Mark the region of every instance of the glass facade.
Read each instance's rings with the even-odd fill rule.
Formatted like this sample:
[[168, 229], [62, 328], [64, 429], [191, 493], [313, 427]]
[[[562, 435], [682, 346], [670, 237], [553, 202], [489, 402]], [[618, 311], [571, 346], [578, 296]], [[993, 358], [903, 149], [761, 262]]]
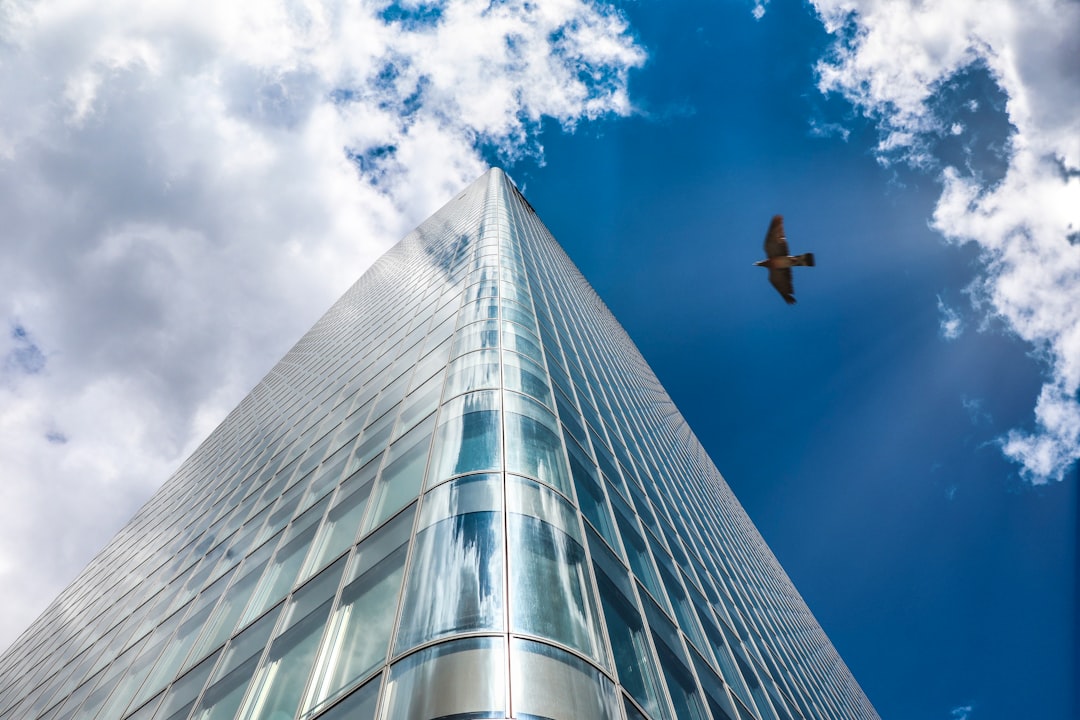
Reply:
[[507, 177], [493, 168], [383, 256], [285, 356], [0, 660], [0, 718], [138, 720], [419, 720], [514, 717], [554, 720], [769, 720], [877, 718], [875, 712], [637, 349]]

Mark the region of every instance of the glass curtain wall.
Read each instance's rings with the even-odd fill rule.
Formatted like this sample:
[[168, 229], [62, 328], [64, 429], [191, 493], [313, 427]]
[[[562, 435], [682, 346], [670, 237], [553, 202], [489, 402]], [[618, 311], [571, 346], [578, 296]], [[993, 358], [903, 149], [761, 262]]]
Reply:
[[539, 720], [819, 720], [878, 717], [635, 347], [509, 179], [496, 168], [480, 178], [377, 261], [252, 391], [0, 660], [0, 718], [43, 720], [422, 720], [514, 717]]

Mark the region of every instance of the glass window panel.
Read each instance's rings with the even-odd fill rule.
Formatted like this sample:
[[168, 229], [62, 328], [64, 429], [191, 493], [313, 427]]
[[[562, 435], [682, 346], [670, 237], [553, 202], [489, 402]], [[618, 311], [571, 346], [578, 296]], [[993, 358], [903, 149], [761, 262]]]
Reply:
[[524, 327], [515, 324], [504, 322], [502, 326], [503, 332], [503, 344], [505, 348], [515, 351], [539, 363], [543, 363], [543, 353], [538, 339]]
[[310, 508], [294, 520], [288, 528], [282, 541], [287, 544], [293, 539], [303, 534], [312, 528], [318, 526], [329, 503], [329, 498], [324, 498], [320, 503]]
[[[228, 611], [228, 594], [224, 603], [216, 605], [204, 624], [202, 634], [194, 646], [189, 660], [193, 662], [200, 659], [223, 642], [227, 634], [219, 639], [214, 637], [214, 631], [222, 621], [222, 613]], [[236, 571], [234, 569], [219, 579], [204, 593], [200, 600], [212, 598], [216, 601], [229, 584]]]
[[435, 720], [439, 718], [507, 718], [505, 691], [506, 662], [504, 640], [500, 638], [468, 638], [431, 647], [411, 655], [392, 667], [383, 699], [381, 717], [397, 720]]
[[525, 357], [512, 352], [505, 352], [503, 356], [505, 378], [504, 382], [507, 389], [514, 390], [530, 396], [549, 406], [553, 405], [551, 391], [546, 379], [546, 373], [541, 365]]
[[622, 696], [624, 709], [626, 714], [627, 720], [649, 720], [632, 702], [627, 695]]
[[469, 286], [466, 290], [466, 302], [471, 302], [483, 298], [497, 297], [499, 294], [498, 282], [490, 279]]
[[659, 532], [659, 527], [658, 522], [651, 510], [651, 504], [636, 483], [631, 482], [626, 485], [629, 489], [638, 513], [645, 525], [655, 532]]
[[231, 720], [236, 716], [245, 692], [259, 661], [259, 655], [253, 655], [240, 665], [234, 668], [226, 675], [206, 689], [199, 704], [191, 716], [191, 720]]
[[431, 442], [431, 433], [436, 419], [433, 414], [429, 419], [402, 437], [389, 447], [385, 463], [372, 495], [371, 509], [365, 522], [365, 532], [379, 525], [418, 496], [421, 490]]
[[395, 436], [403, 434], [412, 428], [415, 424], [435, 411], [438, 406], [443, 385], [443, 379], [442, 375], [436, 375], [406, 398], [395, 434]]
[[578, 504], [585, 516], [600, 533], [608, 544], [617, 551], [620, 548], [609, 505], [599, 481], [596, 468], [576, 443], [566, 436], [570, 471], [577, 493]]
[[[131, 714], [126, 717], [126, 720], [150, 720], [154, 715], [163, 694], [160, 694], [148, 701]], [[47, 720], [45, 717], [41, 720]]]
[[263, 524], [270, 513], [270, 508], [268, 507], [258, 513], [238, 531], [228, 553], [242, 556], [246, 555], [257, 546], [256, 542], [256, 538]]
[[564, 494], [570, 495], [569, 479], [557, 422], [552, 414], [532, 399], [515, 393], [506, 393], [506, 467], [508, 471], [532, 476], [554, 487]]
[[[83, 716], [88, 717], [94, 717], [98, 711], [104, 704], [112, 692], [119, 684], [124, 674], [132, 664], [144, 642], [140, 641], [122, 653], [109, 667], [107, 672], [83, 705]], [[33, 712], [28, 714], [33, 717]]]
[[477, 630], [503, 631], [505, 574], [502, 512], [472, 512], [440, 521], [419, 531], [406, 585], [400, 628], [396, 646], [398, 653], [423, 642], [451, 634]]
[[[669, 562], [658, 563], [658, 567], [677, 619], [681, 628], [694, 643], [700, 648], [707, 648], [706, 644], [689, 599], [674, 573], [674, 569]], [[660, 551], [654, 549], [654, 553], [658, 558]]]
[[735, 659], [743, 677], [749, 687], [754, 702], [750, 707], [756, 707], [763, 720], [776, 720], [776, 716], [771, 707], [768, 698], [749, 661], [745, 659], [741, 651], [736, 650]]
[[291, 600], [287, 604], [280, 623], [279, 634], [283, 633], [312, 612], [325, 601], [332, 600], [336, 594], [346, 563], [346, 559], [342, 558], [324, 570], [293, 593]]
[[175, 682], [166, 694], [157, 712], [156, 717], [162, 720], [185, 720], [192, 708], [218, 658], [216, 654], [207, 658], [200, 663]]
[[381, 677], [377, 677], [350, 695], [325, 713], [319, 716], [319, 720], [374, 720], [378, 705], [377, 705]]
[[446, 366], [450, 345], [449, 339], [444, 340], [423, 358], [419, 361], [414, 372], [411, 384], [414, 393], [420, 384], [425, 384]]
[[306, 713], [311, 714], [335, 699], [344, 691], [382, 665], [385, 661], [396, 614], [409, 538], [415, 513], [404, 513], [360, 544], [354, 557], [338, 607], [331, 618], [328, 632], [318, 655], [317, 667], [305, 707]]
[[512, 299], [528, 307], [531, 301], [528, 291], [524, 286], [514, 285], [503, 281], [500, 285], [500, 294], [504, 297]]
[[490, 391], [481, 391], [458, 397], [445, 404], [441, 412], [432, 451], [433, 458], [428, 483], [429, 487], [452, 476], [471, 472], [502, 469], [500, 420], [498, 394]]
[[708, 716], [691, 674], [683, 662], [658, 636], [654, 634], [660, 665], [663, 670], [676, 716], [681, 720], [708, 720]]
[[602, 474], [607, 479], [622, 493], [625, 498], [628, 494], [628, 491], [621, 478], [616, 468], [614, 459], [603, 440], [595, 432], [590, 429], [589, 434], [592, 440], [596, 458]]
[[422, 530], [440, 521], [454, 516], [477, 512], [494, 511], [501, 511], [503, 491], [502, 474], [494, 473], [486, 473], [463, 477], [435, 488], [425, 495], [418, 530]]
[[90, 693], [101, 677], [104, 671], [98, 673], [85, 681], [68, 696], [65, 701], [59, 704], [56, 716], [58, 720], [70, 720]]
[[432, 326], [433, 330], [447, 323], [452, 324], [457, 314], [460, 304], [460, 295], [456, 293], [444, 296], [441, 300], [442, 303], [432, 319]]
[[502, 318], [506, 321], [511, 321], [527, 328], [535, 328], [535, 321], [531, 313], [520, 306], [509, 301], [504, 301], [502, 309]]
[[372, 411], [372, 418], [378, 418], [388, 412], [391, 408], [401, 401], [405, 394], [406, 386], [409, 376], [409, 372], [404, 372], [392, 381], [381, 393]]
[[161, 656], [141, 688], [135, 702], [136, 706], [161, 689], [175, 677], [181, 665], [202, 629], [211, 611], [209, 606], [196, 611], [181, 624], [175, 635], [166, 645]]
[[600, 671], [567, 652], [540, 643], [512, 637], [510, 653], [511, 682], [514, 716], [520, 718], [542, 718], [546, 720], [621, 720], [615, 686]]
[[313, 477], [311, 482], [309, 495], [305, 502], [313, 502], [319, 500], [337, 485], [342, 475], [351, 453], [351, 445], [341, 448], [320, 466]]
[[706, 703], [714, 720], [733, 720], [736, 712], [721, 680], [709, 666], [695, 653], [691, 653], [696, 670], [704, 692]]
[[274, 509], [266, 525], [260, 534], [260, 543], [276, 534], [291, 521], [305, 488], [302, 484], [297, 484], [287, 491]]
[[580, 544], [553, 526], [533, 517], [511, 513], [507, 516], [511, 558], [511, 620], [513, 630], [549, 638], [569, 646], [599, 662], [604, 662], [595, 604], [584, 551]]
[[[555, 393], [556, 406], [561, 420], [565, 428], [582, 447], [586, 447], [588, 443], [586, 432], [582, 423], [581, 417], [570, 400], [560, 389], [556, 388]], [[592, 464], [591, 457], [588, 462]]]
[[175, 614], [156, 629], [149, 639], [143, 650], [135, 660], [130, 669], [122, 678], [113, 694], [99, 715], [104, 718], [121, 717], [167, 643], [171, 638], [182, 617], [183, 612]]
[[463, 393], [481, 389], [498, 388], [500, 384], [499, 357], [499, 350], [483, 350], [463, 355], [451, 362], [448, 371], [446, 381], [446, 397], [450, 398]]
[[[554, 354], [549, 353], [547, 356], [547, 365], [550, 376], [556, 386], [556, 389], [561, 390], [568, 400], [573, 398], [573, 394], [571, 390], [572, 384], [562, 364], [557, 358], [561, 357], [558, 352], [553, 342], [547, 344], [548, 349], [552, 350]], [[577, 414], [576, 409], [574, 414]]]
[[[311, 470], [323, 460], [327, 448], [332, 439], [333, 433], [327, 433], [307, 451], [298, 466], [297, 474], [302, 476]], [[331, 425], [326, 428], [330, 429]]]
[[387, 413], [366, 429], [358, 446], [354, 457], [349, 467], [354, 469], [365, 465], [382, 452], [388, 443], [393, 428], [395, 417], [394, 413]]
[[279, 549], [263, 575], [244, 616], [245, 624], [259, 615], [282, 598], [292, 588], [315, 533], [315, 528], [309, 528], [307, 531]]
[[270, 645], [265, 661], [252, 681], [252, 689], [238, 717], [248, 720], [276, 720], [295, 717], [331, 607], [345, 561], [339, 561], [299, 590], [285, 608], [284, 630]]
[[666, 605], [666, 599], [661, 588], [658, 577], [650, 559], [645, 541], [637, 528], [637, 523], [627, 509], [623, 508], [617, 495], [609, 494], [615, 506], [616, 512], [616, 519], [631, 568], [638, 578], [653, 595]]
[[455, 338], [451, 357], [457, 357], [471, 351], [487, 348], [497, 348], [499, 344], [499, 335], [498, 324], [495, 320], [471, 324], [461, 329]]
[[482, 298], [475, 301], [465, 303], [459, 312], [459, 325], [464, 325], [478, 321], [498, 318], [498, 314], [499, 308], [497, 300], [493, 298]]
[[659, 676], [649, 646], [649, 641], [639, 612], [627, 598], [597, 566], [597, 582], [616, 671], [621, 684], [639, 704], [656, 720], [661, 720], [669, 716], [659, 683]]
[[509, 511], [538, 518], [554, 526], [577, 542], [582, 543], [581, 531], [577, 514], [569, 502], [546, 486], [540, 484], [533, 480], [508, 474], [506, 484], [507, 506]]
[[231, 641], [211, 680], [208, 688], [192, 716], [192, 720], [233, 720], [239, 708], [247, 687], [276, 623], [278, 612], [272, 612], [265, 615]]
[[343, 483], [325, 520], [312, 543], [312, 547], [302, 574], [305, 577], [320, 569], [350, 547], [356, 539], [365, 508], [373, 485], [374, 474], [377, 467], [363, 468]]
[[339, 431], [339, 438], [343, 441], [353, 440], [364, 426], [369, 415], [371, 407], [370, 404], [361, 406], [346, 418]]

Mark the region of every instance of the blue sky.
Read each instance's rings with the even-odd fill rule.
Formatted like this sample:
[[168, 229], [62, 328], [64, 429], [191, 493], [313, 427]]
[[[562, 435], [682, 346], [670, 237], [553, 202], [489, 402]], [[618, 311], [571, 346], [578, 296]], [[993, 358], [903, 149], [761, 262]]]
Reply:
[[[10, 642], [346, 287], [385, 249], [493, 163], [506, 169], [642, 350], [884, 719], [1075, 718], [1077, 525], [1080, 440], [1080, 68], [1076, 66], [1080, 4], [1064, 0], [931, 3], [911, 0], [500, 3], [249, 2], [238, 8], [213, 3], [44, 0], [12, 6], [0, 19], [0, 318], [8, 326], [0, 341], [0, 645]], [[755, 267], [770, 216], [783, 213], [793, 252], [815, 252], [818, 266], [795, 271], [797, 306], [787, 307]]]
[[[632, 4], [626, 11], [651, 59], [630, 81], [631, 96], [646, 106], [647, 115], [583, 128], [573, 135], [544, 133], [544, 167], [521, 165], [510, 169], [538, 211], [640, 347], [884, 718], [1075, 718], [1077, 491], [1075, 463], [1062, 481], [1034, 486], [1002, 453], [999, 440], [1011, 429], [1032, 427], [1032, 405], [1047, 372], [1030, 347], [970, 303], [966, 289], [983, 271], [975, 248], [946, 243], [928, 224], [941, 191], [936, 169], [876, 161], [879, 131], [842, 99], [817, 93], [814, 66], [833, 42], [811, 10], [798, 3], [773, 2], [757, 23], [740, 4]], [[818, 266], [794, 272], [798, 305], [788, 308], [751, 263], [757, 259], [771, 214], [784, 213], [792, 252], [814, 251]], [[970, 119], [974, 156], [989, 176], [995, 160], [977, 157], [1008, 132], [1000, 90], [976, 77], [949, 100], [999, 106]], [[940, 303], [953, 311], [964, 327], [956, 338], [945, 338]], [[847, 136], [818, 137], [814, 125], [842, 126]]]

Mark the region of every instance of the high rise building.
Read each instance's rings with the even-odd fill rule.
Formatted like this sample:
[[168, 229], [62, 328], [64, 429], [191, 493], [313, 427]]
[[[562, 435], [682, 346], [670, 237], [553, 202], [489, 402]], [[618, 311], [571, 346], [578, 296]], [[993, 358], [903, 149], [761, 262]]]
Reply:
[[383, 256], [310, 330], [0, 659], [0, 717], [9, 719], [210, 720], [521, 718], [564, 720], [768, 720], [877, 718], [876, 713], [632, 342], [505, 175], [492, 169]]

